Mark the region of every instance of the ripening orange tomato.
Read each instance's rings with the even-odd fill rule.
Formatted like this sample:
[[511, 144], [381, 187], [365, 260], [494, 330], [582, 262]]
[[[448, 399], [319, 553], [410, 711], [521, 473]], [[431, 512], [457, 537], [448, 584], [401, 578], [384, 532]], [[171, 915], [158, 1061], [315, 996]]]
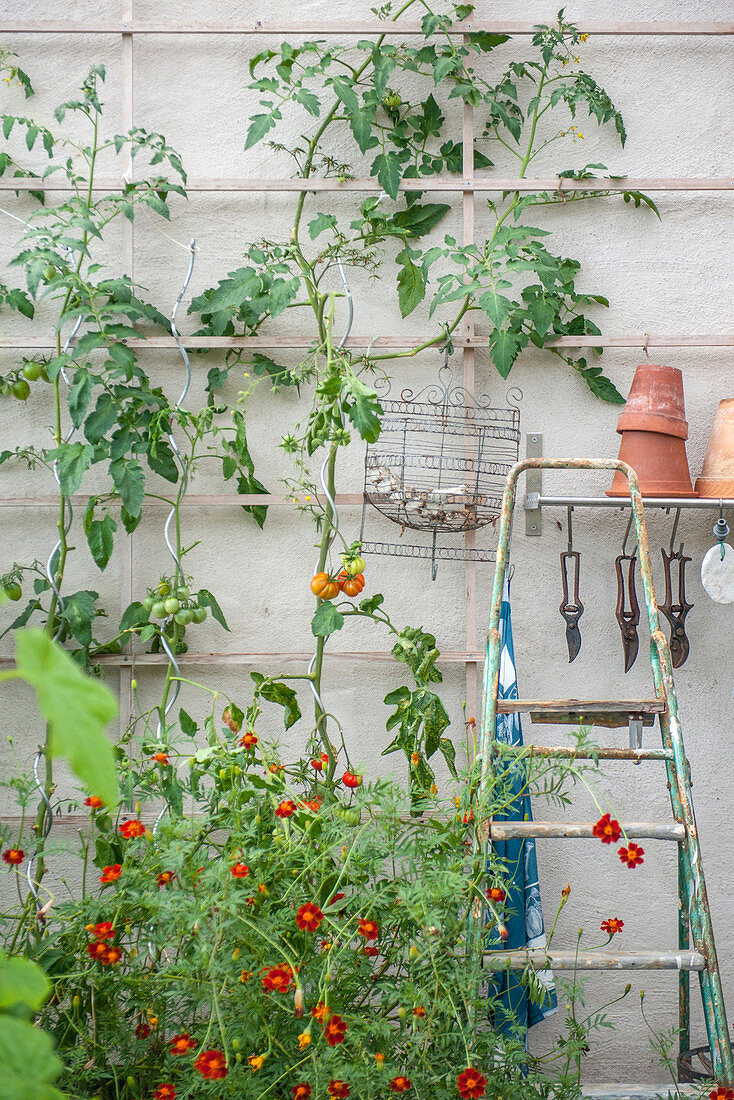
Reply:
[[320, 572], [315, 575], [310, 583], [311, 591], [319, 598], [323, 600], [332, 600], [338, 593], [340, 589], [339, 583], [326, 572]]

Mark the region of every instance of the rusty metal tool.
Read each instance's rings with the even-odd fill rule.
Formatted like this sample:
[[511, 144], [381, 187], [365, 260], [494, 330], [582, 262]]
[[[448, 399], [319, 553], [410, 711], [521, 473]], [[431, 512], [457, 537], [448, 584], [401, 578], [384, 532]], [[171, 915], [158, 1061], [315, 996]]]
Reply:
[[[635, 662], [639, 649], [638, 627], [640, 620], [640, 611], [635, 588], [636, 553], [626, 554], [626, 546], [633, 516], [630, 517], [623, 543], [622, 552], [615, 560], [617, 579], [617, 601], [615, 615], [621, 629], [625, 662], [624, 669], [625, 673], [629, 671]], [[629, 562], [626, 589], [623, 566], [624, 562]]]
[[[572, 514], [573, 508], [569, 506], [567, 510], [568, 520], [568, 546], [567, 551], [561, 553], [560, 557], [563, 592], [563, 598], [559, 608], [561, 614], [566, 624], [566, 637], [570, 664], [577, 657], [581, 646], [581, 636], [579, 626], [579, 621], [584, 610], [584, 606], [579, 597], [580, 561], [580, 553], [573, 550], [572, 521]], [[572, 586], [571, 590], [572, 594], [569, 599], [569, 563], [571, 563]]]
[[[683, 555], [683, 544], [681, 543], [677, 552], [673, 550], [674, 541], [681, 509], [677, 509], [668, 553], [661, 547], [664, 568], [665, 588], [665, 601], [657, 605], [671, 626], [670, 644], [671, 658], [673, 668], [680, 668], [689, 656], [690, 644], [685, 629], [685, 620], [693, 605], [687, 602], [685, 590], [685, 566], [693, 559]], [[678, 567], [677, 586], [677, 599], [673, 603], [671, 568], [673, 562], [677, 562]]]

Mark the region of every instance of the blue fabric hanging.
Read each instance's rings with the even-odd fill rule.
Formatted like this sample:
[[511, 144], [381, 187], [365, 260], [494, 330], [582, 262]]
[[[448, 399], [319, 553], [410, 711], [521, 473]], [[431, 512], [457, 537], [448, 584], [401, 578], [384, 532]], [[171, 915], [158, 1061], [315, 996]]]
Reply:
[[[537, 864], [535, 839], [527, 838], [492, 843], [495, 856], [505, 861], [507, 898], [498, 908], [508, 932], [507, 941], [501, 941], [495, 927], [488, 935], [487, 944], [490, 949], [544, 948], [546, 943]], [[490, 994], [494, 996], [494, 1027], [504, 1034], [517, 1034], [517, 1027], [526, 1030], [558, 1010], [557, 999], [550, 971], [539, 971], [538, 976], [548, 992], [542, 1004], [532, 1003], [515, 972], [505, 971], [490, 983]], [[499, 625], [500, 635], [499, 699], [519, 699], [514, 653], [509, 594], [510, 586], [507, 580], [504, 591]], [[512, 745], [523, 745], [523, 738], [520, 714], [497, 715], [496, 740]], [[495, 820], [533, 820], [529, 795], [520, 795], [505, 814], [496, 814]], [[512, 785], [519, 796], [524, 780], [524, 767], [518, 766]]]

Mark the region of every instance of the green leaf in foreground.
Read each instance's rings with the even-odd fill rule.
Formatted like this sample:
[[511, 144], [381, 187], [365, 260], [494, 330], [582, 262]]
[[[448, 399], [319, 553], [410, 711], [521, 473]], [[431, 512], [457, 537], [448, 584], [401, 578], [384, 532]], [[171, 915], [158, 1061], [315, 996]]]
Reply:
[[35, 690], [40, 711], [49, 725], [49, 743], [51, 756], [64, 756], [75, 774], [89, 792], [102, 798], [109, 808], [120, 801], [112, 746], [105, 734], [105, 729], [117, 713], [117, 704], [109, 690], [101, 683], [85, 675], [66, 653], [40, 629], [30, 629], [16, 634], [16, 670]]

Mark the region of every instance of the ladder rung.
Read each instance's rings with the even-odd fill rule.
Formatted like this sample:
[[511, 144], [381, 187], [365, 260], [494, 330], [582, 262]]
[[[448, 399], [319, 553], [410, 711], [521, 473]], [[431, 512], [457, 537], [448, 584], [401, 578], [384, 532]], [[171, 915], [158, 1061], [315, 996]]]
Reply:
[[583, 749], [570, 746], [547, 746], [531, 744], [520, 746], [494, 741], [491, 750], [497, 755], [505, 755], [559, 757], [575, 759], [593, 759], [628, 760], [638, 762], [642, 760], [673, 760], [672, 749], [638, 749], [603, 747]]
[[601, 951], [579, 952], [572, 950], [567, 951], [515, 950], [484, 953], [483, 960], [486, 967], [493, 970], [511, 969], [522, 970], [530, 963], [535, 969], [572, 970], [694, 970], [699, 971], [705, 968], [704, 955], [694, 951], [651, 952], [645, 951], [612, 953]]
[[678, 1084], [674, 1086], [669, 1083], [656, 1085], [652, 1084], [646, 1085], [623, 1084], [602, 1084], [582, 1086], [582, 1100], [658, 1100], [662, 1097], [682, 1096], [687, 1097], [699, 1097], [701, 1093], [700, 1085], [688, 1084]]
[[530, 713], [532, 723], [576, 724], [581, 723], [612, 728], [627, 726], [632, 717], [639, 718], [644, 725], [653, 725], [655, 715], [665, 712], [665, 703], [662, 699], [644, 700], [588, 700], [566, 699], [562, 700], [497, 700], [497, 713]]
[[[488, 822], [490, 834], [488, 839], [500, 841], [530, 837], [543, 838], [594, 838], [594, 822], [498, 821]], [[686, 832], [684, 824], [674, 823], [629, 822], [620, 824], [624, 837], [633, 838], [680, 841], [685, 839]]]

